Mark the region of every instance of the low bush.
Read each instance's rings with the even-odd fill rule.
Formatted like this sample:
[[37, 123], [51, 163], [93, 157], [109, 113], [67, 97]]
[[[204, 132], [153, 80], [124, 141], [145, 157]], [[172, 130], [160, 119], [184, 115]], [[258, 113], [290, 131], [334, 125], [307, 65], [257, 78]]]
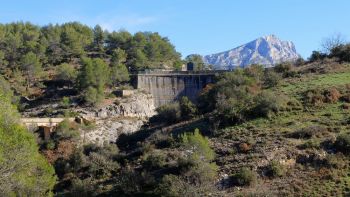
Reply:
[[179, 102], [181, 113], [182, 120], [183, 119], [189, 119], [193, 118], [196, 114], [197, 113], [197, 109], [195, 105], [188, 99], [189, 98], [185, 96], [181, 98]]
[[152, 153], [148, 153], [145, 157], [143, 162], [143, 166], [147, 169], [151, 170], [155, 169], [159, 169], [166, 165], [166, 157], [163, 153], [154, 151]]
[[272, 160], [274, 161], [271, 161], [268, 167], [268, 174], [273, 177], [281, 177], [285, 175], [286, 171], [286, 170], [285, 166], [284, 166], [277, 161], [276, 160]]
[[280, 97], [268, 91], [265, 91], [255, 97], [255, 105], [251, 111], [252, 115], [256, 117], [263, 117], [270, 118], [276, 113], [280, 111], [283, 107], [285, 100], [280, 99]]
[[327, 134], [328, 134], [328, 132], [327, 128], [319, 126], [309, 126], [296, 131], [290, 134], [289, 133], [289, 137], [296, 138], [311, 139], [309, 138], [316, 137], [321, 137]]
[[316, 139], [310, 139], [308, 140], [303, 144], [300, 146], [301, 148], [306, 149], [319, 149], [320, 147], [320, 140]]
[[282, 78], [280, 74], [273, 71], [267, 71], [264, 78], [264, 85], [271, 88], [271, 87], [275, 87], [280, 84]]
[[329, 57], [334, 58], [332, 57], [338, 58], [340, 62], [350, 62], [350, 44], [341, 44], [341, 45], [334, 47], [330, 52]]
[[296, 77], [300, 74], [297, 71], [293, 70], [294, 65], [291, 63], [290, 63], [286, 62], [288, 63], [283, 63], [279, 64], [274, 67], [274, 71], [278, 73], [281, 73], [284, 78], [291, 77]]
[[282, 64], [278, 64], [274, 67], [274, 71], [278, 73], [286, 73], [292, 70], [292, 64], [290, 63], [280, 63]]
[[314, 90], [309, 90], [304, 93], [304, 102], [308, 105], [319, 106], [323, 104], [324, 98], [323, 91], [319, 89], [312, 89]]
[[54, 141], [53, 140], [49, 140], [46, 144], [46, 149], [51, 150], [55, 149], [56, 145]]
[[324, 91], [325, 101], [327, 103], [336, 103], [339, 99], [341, 96], [340, 92], [335, 88], [334, 87], [329, 89], [328, 89]]
[[250, 151], [252, 147], [250, 144], [244, 143], [240, 143], [239, 146], [239, 151], [243, 153], [246, 153]]
[[189, 149], [193, 152], [193, 155], [198, 156], [204, 160], [209, 161], [213, 160], [215, 157], [215, 152], [211, 149], [208, 138], [207, 138], [200, 134], [199, 130], [198, 129], [194, 129], [196, 130], [192, 133], [190, 132], [180, 135], [181, 143], [184, 148]]
[[61, 101], [61, 104], [60, 104], [62, 108], [66, 109], [67, 108], [70, 106], [70, 101], [69, 97], [63, 97]]
[[343, 152], [343, 153], [348, 154], [350, 153], [350, 133], [344, 133], [339, 135], [338, 135], [336, 140], [335, 142], [335, 146], [337, 150]]
[[236, 184], [242, 186], [251, 186], [256, 184], [257, 180], [257, 173], [249, 168], [244, 167], [240, 169], [239, 172], [238, 172], [231, 177], [235, 185]]
[[344, 93], [341, 97], [340, 99], [343, 101], [350, 103], [350, 93]]
[[325, 163], [327, 167], [329, 167], [339, 169], [343, 169], [346, 165], [347, 162], [345, 161], [346, 159], [342, 153], [337, 153], [339, 154], [328, 154], [325, 159]]
[[66, 139], [67, 140], [78, 140], [80, 137], [79, 129], [77, 124], [73, 122], [71, 122], [67, 119], [66, 119], [59, 124], [58, 125], [54, 133], [53, 138], [56, 142], [62, 140]]
[[324, 103], [336, 103], [341, 98], [341, 94], [336, 88], [332, 87], [330, 88], [325, 90], [317, 89], [309, 90], [304, 93], [304, 100], [305, 104], [315, 106], [320, 106]]
[[181, 111], [180, 106], [178, 102], [173, 102], [175, 103], [172, 103], [161, 106], [158, 108], [156, 110], [158, 114], [151, 119], [152, 122], [164, 122], [170, 124], [178, 122], [181, 120]]
[[118, 170], [119, 166], [119, 164], [107, 156], [97, 153], [91, 153], [88, 158], [87, 161], [87, 165], [89, 168], [89, 172], [94, 176], [97, 178], [105, 178], [110, 176], [110, 174]]
[[84, 99], [87, 104], [92, 105], [97, 105], [102, 102], [102, 101], [104, 98], [104, 93], [102, 89], [100, 88], [96, 88], [89, 86], [85, 92], [84, 93]]

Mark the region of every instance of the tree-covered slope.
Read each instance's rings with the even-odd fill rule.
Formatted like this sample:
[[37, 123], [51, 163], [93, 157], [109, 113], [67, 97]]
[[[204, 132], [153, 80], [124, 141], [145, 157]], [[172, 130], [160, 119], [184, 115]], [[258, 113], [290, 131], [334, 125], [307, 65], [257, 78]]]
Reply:
[[52, 190], [56, 182], [55, 170], [39, 152], [35, 136], [22, 126], [19, 122], [19, 115], [15, 107], [11, 104], [12, 94], [6, 81], [1, 76], [0, 81], [0, 160], [0, 196], [52, 196], [53, 194]]

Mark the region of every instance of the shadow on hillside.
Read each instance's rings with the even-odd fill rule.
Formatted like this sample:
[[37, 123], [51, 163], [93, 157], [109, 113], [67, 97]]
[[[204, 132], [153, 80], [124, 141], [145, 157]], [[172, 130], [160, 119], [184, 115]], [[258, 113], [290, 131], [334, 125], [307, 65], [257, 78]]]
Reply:
[[41, 105], [50, 104], [61, 101], [63, 97], [70, 97], [75, 96], [79, 93], [76, 89], [72, 88], [72, 84], [69, 82], [61, 80], [54, 80], [52, 81], [45, 81], [43, 82], [46, 87], [43, 94], [39, 97], [33, 100], [22, 99], [22, 103], [26, 103], [26, 109], [29, 109], [37, 107]]
[[197, 127], [201, 132], [202, 134], [206, 135], [210, 135], [210, 129], [208, 121], [205, 119], [197, 119], [199, 120], [191, 121], [186, 121], [171, 125], [167, 126], [159, 126], [151, 128], [149, 128], [147, 124], [140, 130], [134, 133], [128, 134], [121, 134], [118, 138], [116, 142], [117, 145], [120, 150], [127, 152], [134, 150], [139, 147], [143, 144], [147, 142], [149, 138], [151, 138], [153, 134], [159, 133], [167, 133], [175, 137], [185, 132], [191, 132], [195, 130]]

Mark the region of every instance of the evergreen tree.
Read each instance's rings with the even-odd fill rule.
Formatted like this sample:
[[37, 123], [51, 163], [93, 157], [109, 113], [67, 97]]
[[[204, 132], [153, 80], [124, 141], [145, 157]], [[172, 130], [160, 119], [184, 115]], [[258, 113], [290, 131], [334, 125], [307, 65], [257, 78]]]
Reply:
[[27, 85], [27, 89], [40, 77], [42, 70], [42, 66], [40, 61], [36, 55], [32, 52], [30, 52], [28, 53], [22, 57], [21, 62], [21, 67], [26, 77]]
[[113, 85], [116, 85], [121, 82], [128, 81], [129, 79], [129, 75], [128, 70], [125, 64], [127, 56], [125, 51], [119, 48], [115, 50], [114, 49], [111, 60], [111, 66], [110, 64], [111, 70], [111, 81]]
[[103, 31], [101, 27], [102, 26], [97, 25], [95, 26], [93, 31], [94, 35], [93, 50], [99, 53], [100, 53], [100, 56], [104, 51], [105, 34]]
[[89, 58], [84, 58], [82, 62], [82, 68], [79, 75], [79, 84], [80, 88], [84, 93], [85, 97], [84, 97], [87, 102], [91, 104], [98, 104], [102, 99], [104, 95], [103, 90], [104, 92], [105, 85], [109, 83], [109, 74], [110, 72], [108, 66], [102, 59], [98, 58], [93, 59]]
[[[0, 196], [52, 196], [52, 191], [56, 181], [55, 173], [53, 167], [49, 165], [43, 156], [39, 154], [37, 145], [34, 136], [23, 127], [18, 124], [19, 120], [19, 115], [9, 101], [12, 100], [10, 90], [1, 88], [0, 91]], [[4, 88], [6, 82], [2, 79], [0, 79], [0, 86]]]

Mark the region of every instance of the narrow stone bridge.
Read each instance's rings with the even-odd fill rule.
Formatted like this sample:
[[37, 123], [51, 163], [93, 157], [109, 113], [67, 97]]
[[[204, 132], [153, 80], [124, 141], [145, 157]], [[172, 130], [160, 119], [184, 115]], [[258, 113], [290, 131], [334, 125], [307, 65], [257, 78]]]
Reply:
[[[56, 126], [60, 123], [66, 119], [64, 118], [21, 118], [20, 120], [22, 124], [28, 128], [28, 130], [34, 131], [39, 129], [45, 139], [48, 139], [50, 135], [50, 134]], [[68, 118], [69, 121], [75, 121], [75, 118]]]
[[215, 82], [215, 76], [226, 71], [146, 71], [144, 72], [140, 72], [133, 76], [136, 76], [136, 83], [134, 86], [138, 89], [140, 89], [152, 94], [154, 98], [155, 106], [163, 105], [174, 101], [179, 99], [183, 96], [187, 96], [191, 101], [195, 102], [201, 90], [208, 84]]
[[[65, 120], [65, 118], [21, 118], [21, 123], [28, 127], [33, 126], [34, 126], [41, 127], [39, 126], [54, 127], [58, 125], [58, 124]], [[76, 118], [70, 118], [67, 120], [72, 121], [76, 120], [74, 119]]]

